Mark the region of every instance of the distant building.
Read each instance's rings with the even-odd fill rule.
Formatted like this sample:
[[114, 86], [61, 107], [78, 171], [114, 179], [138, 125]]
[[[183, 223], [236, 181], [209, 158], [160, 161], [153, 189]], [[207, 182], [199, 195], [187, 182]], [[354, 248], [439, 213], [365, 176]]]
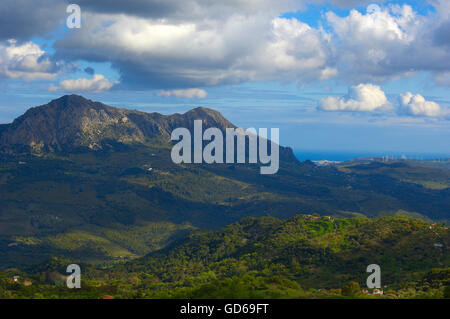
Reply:
[[322, 217], [318, 216], [307, 214], [309, 215], [304, 215], [305, 218], [315, 220], [320, 220], [321, 218]]
[[374, 289], [372, 294], [377, 295], [383, 295], [384, 291], [383, 293], [383, 290], [379, 289]]
[[322, 160], [318, 160], [316, 161], [312, 161], [315, 165], [320, 166], [336, 165], [342, 162], [338, 161]]

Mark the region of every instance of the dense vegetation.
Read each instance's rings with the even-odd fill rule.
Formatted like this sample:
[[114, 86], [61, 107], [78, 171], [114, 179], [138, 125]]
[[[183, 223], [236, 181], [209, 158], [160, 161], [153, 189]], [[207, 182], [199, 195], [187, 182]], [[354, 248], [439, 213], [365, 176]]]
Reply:
[[[450, 255], [447, 250], [450, 237], [449, 228], [439, 224], [430, 224], [420, 220], [407, 217], [398, 217], [337, 219], [312, 215], [300, 215], [284, 221], [269, 217], [247, 218], [214, 232], [195, 231], [188, 234], [161, 250], [151, 253], [147, 256], [122, 263], [102, 267], [83, 264], [83, 288], [75, 291], [56, 284], [58, 276], [65, 273], [65, 268], [71, 261], [63, 259], [54, 259], [34, 268], [4, 272], [0, 281], [3, 297], [31, 297], [98, 298], [109, 295], [119, 298], [207, 298], [309, 298], [360, 297], [373, 298], [377, 296], [362, 293], [367, 277], [366, 266], [374, 263], [381, 266], [384, 298], [443, 298], [448, 292], [450, 281]], [[34, 282], [31, 286], [10, 282], [14, 274]]]
[[[260, 176], [258, 167], [246, 165], [175, 165], [168, 159], [170, 148], [147, 145], [120, 151], [70, 153], [61, 155], [5, 157], [0, 168], [0, 267], [17, 266], [38, 260], [42, 261], [56, 253], [68, 257], [86, 257], [85, 261], [105, 261], [142, 255], [164, 246], [181, 231], [195, 228], [216, 229], [247, 216], [270, 216], [288, 218], [300, 213], [317, 213], [336, 217], [400, 215], [417, 217], [426, 220], [447, 221], [450, 208], [448, 181], [450, 172], [441, 169], [420, 167], [403, 163], [401, 168], [397, 162], [357, 164], [340, 167], [318, 167], [313, 164], [282, 162], [279, 173], [273, 176]], [[159, 232], [150, 243], [146, 238], [147, 229], [156, 227]], [[131, 231], [136, 236], [119, 235]], [[127, 239], [123, 241], [113, 240], [116, 236]], [[172, 228], [157, 226], [170, 224]], [[75, 237], [84, 241], [75, 243]]]

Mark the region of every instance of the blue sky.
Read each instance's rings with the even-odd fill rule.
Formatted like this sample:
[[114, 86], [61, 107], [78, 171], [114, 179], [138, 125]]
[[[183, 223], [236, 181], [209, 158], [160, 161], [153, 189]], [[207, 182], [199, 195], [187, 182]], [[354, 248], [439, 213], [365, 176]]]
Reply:
[[214, 6], [205, 0], [168, 1], [161, 7], [160, 2], [131, 0], [126, 3], [112, 0], [101, 2], [78, 1], [81, 12], [81, 29], [69, 29], [66, 25], [66, 2], [53, 0], [21, 1], [29, 4], [14, 7], [6, 0], [0, 6], [0, 103], [0, 123], [8, 123], [32, 106], [43, 104], [64, 94], [75, 93], [110, 105], [166, 114], [186, 111], [197, 106], [211, 107], [218, 110], [236, 125], [243, 127], [279, 127], [281, 144], [292, 146], [300, 154], [312, 150], [346, 152], [425, 154], [430, 153], [450, 156], [450, 5], [444, 0], [416, 1], [376, 1], [376, 12], [366, 12], [370, 1], [337, 0], [327, 1], [256, 1], [251, 5], [242, 0]]

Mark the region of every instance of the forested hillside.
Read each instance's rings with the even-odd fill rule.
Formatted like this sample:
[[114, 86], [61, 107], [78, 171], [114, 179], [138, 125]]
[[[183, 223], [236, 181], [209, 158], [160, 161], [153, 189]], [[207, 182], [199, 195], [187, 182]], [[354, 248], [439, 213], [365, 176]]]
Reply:
[[[450, 284], [449, 228], [438, 224], [430, 224], [423, 221], [407, 217], [398, 217], [339, 219], [314, 215], [300, 215], [284, 221], [269, 217], [248, 218], [214, 232], [193, 232], [175, 241], [167, 247], [141, 258], [112, 266], [101, 267], [83, 264], [83, 289], [76, 291], [57, 286], [54, 278], [62, 275], [69, 260], [53, 259], [37, 267], [3, 273], [3, 295], [12, 297], [23, 296], [36, 298], [36, 294], [55, 297], [101, 297], [105, 294], [123, 298], [177, 298], [181, 297], [198, 298], [258, 298], [373, 297], [377, 296], [363, 293], [367, 278], [366, 267], [370, 264], [377, 264], [381, 267], [383, 298], [443, 297]], [[18, 273], [35, 284], [26, 287], [20, 284], [8, 284], [13, 275]]]

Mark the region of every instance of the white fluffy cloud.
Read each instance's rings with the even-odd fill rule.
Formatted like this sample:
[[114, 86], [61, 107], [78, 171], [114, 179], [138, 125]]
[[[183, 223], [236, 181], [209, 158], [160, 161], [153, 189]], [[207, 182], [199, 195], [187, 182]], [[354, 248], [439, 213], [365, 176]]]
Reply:
[[[240, 0], [217, 3], [206, 0], [166, 1], [148, 1], [132, 0], [125, 2], [113, 0], [106, 0], [101, 2], [80, 1], [83, 9], [83, 28], [56, 42], [57, 56], [69, 60], [86, 60], [96, 62], [109, 62], [121, 75], [121, 82], [124, 88], [185, 88], [251, 81], [311, 82], [325, 80], [336, 77], [350, 83], [379, 82], [411, 75], [418, 71], [429, 71], [435, 75], [440, 72], [450, 71], [450, 54], [446, 42], [448, 37], [446, 7], [443, 1], [435, 1], [435, 6], [440, 8], [436, 15], [420, 16], [408, 5], [390, 5], [382, 7], [381, 11], [370, 13], [353, 10], [346, 16], [342, 17], [330, 12], [325, 15], [324, 27], [314, 28], [303, 22], [293, 19], [279, 18], [285, 11], [293, 12], [304, 8], [305, 1], [284, 0], [280, 1], [259, 0], [249, 1]], [[366, 3], [373, 1], [333, 0], [334, 4], [346, 6]], [[316, 4], [328, 2], [324, 0], [315, 0]]]
[[249, 55], [245, 61], [247, 66], [252, 70], [249, 80], [276, 80], [284, 82], [291, 81], [297, 81], [301, 82], [315, 80], [327, 80], [337, 75], [337, 70], [333, 67], [329, 66], [330, 50], [328, 43], [329, 39], [327, 34], [295, 19], [276, 18], [272, 20], [272, 27], [269, 41], [262, 43], [260, 49]]
[[36, 44], [32, 42], [27, 42], [19, 45], [15, 40], [9, 40], [0, 44], [0, 78], [9, 78], [30, 80], [47, 79], [51, 79], [57, 74], [58, 68], [58, 64], [52, 62], [42, 49]]
[[82, 78], [66, 80], [60, 82], [58, 86], [51, 85], [49, 88], [49, 91], [63, 91], [70, 92], [77, 91], [96, 92], [100, 92], [109, 90], [116, 83], [110, 81], [101, 74], [94, 74], [91, 79], [86, 78]]
[[349, 88], [348, 94], [342, 97], [335, 97], [331, 96], [322, 99], [318, 102], [317, 109], [324, 111], [339, 111], [362, 112], [388, 112], [394, 115], [394, 110], [398, 115], [403, 116], [446, 118], [450, 118], [450, 110], [442, 107], [437, 103], [432, 101], [427, 101], [422, 95], [409, 92], [400, 95], [395, 110], [393, 104], [387, 98], [384, 92], [379, 86], [371, 84], [360, 84]]
[[203, 98], [207, 97], [207, 93], [205, 90], [197, 88], [190, 88], [192, 89], [187, 89], [181, 90], [183, 89], [177, 90], [162, 90], [158, 92], [158, 96], [169, 97], [174, 96], [180, 98]]
[[[341, 17], [329, 11], [325, 15], [324, 27], [314, 28], [303, 22], [293, 19], [280, 18], [281, 13], [303, 8], [304, 2], [285, 0], [280, 2], [266, 1], [234, 1], [212, 6], [209, 1], [189, 0], [182, 4], [191, 10], [183, 10], [176, 1], [159, 2], [155, 1], [131, 1], [126, 4], [111, 0], [107, 0], [110, 5], [104, 3], [84, 4], [88, 11], [83, 15], [83, 28], [56, 43], [58, 56], [70, 60], [109, 61], [121, 74], [123, 87], [164, 88], [183, 88], [255, 81], [307, 82], [325, 80], [336, 77], [350, 83], [383, 82], [389, 79], [409, 76], [419, 71], [430, 71], [439, 84], [444, 82], [436, 75], [450, 70], [450, 52], [448, 44], [448, 15], [442, 1], [436, 2], [435, 6], [441, 9], [434, 15], [423, 16], [417, 13], [408, 5], [386, 5], [381, 10], [370, 13], [353, 10], [346, 16]], [[346, 5], [356, 4], [351, 0], [335, 0], [335, 4]]]
[[329, 58], [328, 35], [295, 19], [273, 18], [264, 12], [248, 16], [244, 16], [237, 13], [222, 20], [211, 20], [205, 19], [193, 22], [182, 22], [162, 19], [154, 20], [134, 16], [87, 13], [84, 18], [83, 27], [71, 36], [56, 43], [58, 56], [74, 60], [83, 59], [93, 61], [111, 61], [112, 66], [120, 70], [123, 85], [132, 87], [185, 88], [251, 81], [297, 81], [301, 82], [329, 78], [336, 75], [336, 71], [330, 64]]
[[378, 86], [370, 84], [360, 84], [355, 86], [350, 87], [346, 96], [342, 97], [328, 97], [320, 100], [318, 104], [318, 109], [326, 111], [341, 111], [364, 112], [369, 112], [384, 111], [392, 109], [392, 105], [388, 100], [382, 89]]
[[[364, 14], [352, 9], [348, 16], [341, 17], [331, 12], [326, 13], [327, 22], [333, 33], [333, 44], [335, 48], [336, 58], [340, 73], [348, 80], [358, 83], [363, 82], [383, 82], [389, 79], [409, 76], [419, 71], [428, 71], [434, 74], [450, 69], [450, 51], [444, 42], [450, 35], [448, 28], [441, 29], [447, 24], [446, 11], [442, 10], [433, 15], [423, 16], [418, 14], [408, 5], [389, 5], [380, 11]], [[434, 39], [439, 32], [439, 40]]]
[[399, 102], [399, 107], [398, 112], [401, 114], [416, 116], [433, 117], [437, 117], [447, 115], [448, 111], [442, 108], [438, 103], [431, 101], [427, 101], [422, 95], [418, 94], [413, 94], [409, 92], [400, 95]]

